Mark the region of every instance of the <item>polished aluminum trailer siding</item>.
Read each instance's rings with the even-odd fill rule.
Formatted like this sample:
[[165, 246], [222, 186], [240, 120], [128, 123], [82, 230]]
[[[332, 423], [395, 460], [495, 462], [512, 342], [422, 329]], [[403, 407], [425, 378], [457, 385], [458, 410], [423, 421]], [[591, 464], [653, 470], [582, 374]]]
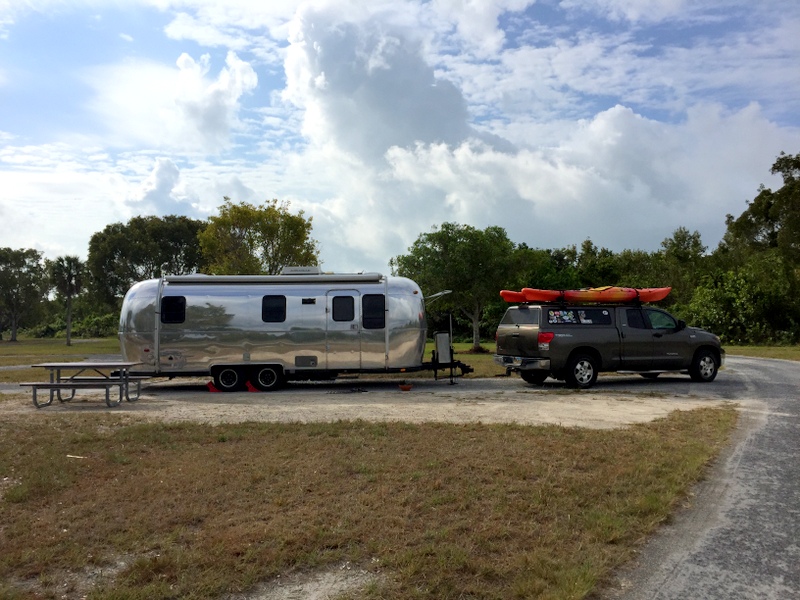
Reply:
[[193, 275], [169, 277], [137, 283], [127, 293], [122, 304], [119, 333], [123, 359], [142, 363], [137, 372], [164, 376], [213, 374], [221, 366], [231, 366], [241, 370], [266, 364], [279, 366], [288, 379], [302, 379], [348, 372], [388, 372], [419, 368], [422, 364], [427, 329], [422, 292], [415, 282], [405, 278], [367, 273], [332, 275], [224, 276]]

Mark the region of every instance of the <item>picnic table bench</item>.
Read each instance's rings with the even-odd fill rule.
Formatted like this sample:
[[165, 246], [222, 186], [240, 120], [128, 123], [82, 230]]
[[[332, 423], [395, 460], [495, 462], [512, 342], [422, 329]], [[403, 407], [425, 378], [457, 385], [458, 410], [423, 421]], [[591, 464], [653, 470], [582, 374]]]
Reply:
[[[45, 363], [33, 365], [31, 367], [47, 369], [49, 373], [49, 382], [21, 382], [20, 385], [32, 388], [33, 405], [39, 408], [49, 406], [56, 397], [61, 402], [67, 402], [73, 399], [78, 389], [105, 389], [105, 403], [110, 407], [118, 406], [123, 398], [130, 402], [137, 401], [141, 392], [141, 382], [148, 376], [134, 376], [130, 374], [130, 368], [141, 363], [135, 362], [105, 361], [81, 361], [77, 362]], [[39, 401], [38, 390], [46, 390], [50, 393], [47, 401]], [[118, 388], [118, 397], [112, 397], [111, 389]], [[71, 391], [69, 396], [62, 395], [62, 391]], [[134, 393], [131, 393], [131, 384], [135, 384]]]

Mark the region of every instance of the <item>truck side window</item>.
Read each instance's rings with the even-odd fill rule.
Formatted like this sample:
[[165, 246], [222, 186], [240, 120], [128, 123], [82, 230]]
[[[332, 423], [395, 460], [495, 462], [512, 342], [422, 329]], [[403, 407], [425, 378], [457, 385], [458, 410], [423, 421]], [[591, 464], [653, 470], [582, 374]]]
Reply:
[[332, 302], [332, 317], [334, 321], [353, 321], [355, 316], [354, 305], [354, 298], [351, 296], [334, 296]]
[[262, 322], [277, 323], [284, 322], [286, 319], [286, 297], [282, 295], [267, 295], [262, 298]]
[[587, 308], [585, 309], [579, 309], [578, 313], [581, 325], [582, 324], [610, 325], [612, 322], [610, 313], [608, 309], [592, 308]]
[[385, 296], [382, 294], [365, 294], [362, 298], [362, 319], [364, 329], [381, 329], [385, 328]]
[[640, 309], [627, 309], [626, 312], [628, 326], [632, 328], [643, 329], [647, 329], [642, 313]]
[[670, 315], [661, 311], [650, 309], [646, 311], [651, 324], [652, 328], [657, 329], [677, 329], [677, 324], [674, 318]]
[[185, 322], [186, 314], [186, 298], [183, 296], [164, 296], [161, 301], [161, 323], [181, 323]]

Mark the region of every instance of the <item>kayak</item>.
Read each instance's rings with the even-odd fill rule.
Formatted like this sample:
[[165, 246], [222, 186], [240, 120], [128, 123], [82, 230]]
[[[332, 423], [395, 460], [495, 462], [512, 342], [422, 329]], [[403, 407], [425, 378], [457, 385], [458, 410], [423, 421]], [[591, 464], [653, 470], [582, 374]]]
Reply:
[[633, 288], [629, 288], [608, 286], [603, 287], [582, 289], [578, 290], [565, 290], [563, 296], [565, 301], [570, 302], [608, 302], [613, 303], [634, 301], [637, 297], [637, 290]]
[[619, 303], [632, 302], [637, 300], [641, 302], [653, 302], [662, 300], [671, 292], [671, 287], [651, 288], [632, 288], [613, 286], [570, 290], [550, 290], [530, 288], [524, 288], [519, 292], [507, 290], [502, 290], [499, 295], [506, 301], [511, 303], [552, 302], [562, 301], [572, 303], [582, 302], [607, 303]]
[[653, 302], [662, 300], [671, 292], [671, 287], [663, 287], [661, 288], [638, 288], [637, 291], [639, 300], [645, 302]]
[[560, 300], [563, 295], [563, 290], [548, 290], [528, 288], [523, 288], [522, 293], [528, 302], [550, 302]]
[[522, 303], [527, 302], [525, 295], [521, 292], [506, 290], [501, 290], [500, 295], [506, 302], [513, 303]]

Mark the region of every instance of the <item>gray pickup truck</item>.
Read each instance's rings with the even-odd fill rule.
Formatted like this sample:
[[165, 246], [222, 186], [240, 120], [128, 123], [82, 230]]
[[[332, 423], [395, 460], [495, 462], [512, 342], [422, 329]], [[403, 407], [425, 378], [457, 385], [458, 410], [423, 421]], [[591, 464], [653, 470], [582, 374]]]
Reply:
[[686, 323], [657, 308], [635, 305], [522, 305], [509, 307], [497, 329], [495, 362], [506, 368], [508, 373], [518, 372], [525, 382], [540, 386], [548, 376], [565, 381], [569, 387], [586, 389], [595, 384], [599, 372], [635, 372], [647, 378], [654, 378], [663, 372], [688, 373], [695, 382], [713, 382], [725, 358], [719, 337], [699, 328], [687, 327]]

